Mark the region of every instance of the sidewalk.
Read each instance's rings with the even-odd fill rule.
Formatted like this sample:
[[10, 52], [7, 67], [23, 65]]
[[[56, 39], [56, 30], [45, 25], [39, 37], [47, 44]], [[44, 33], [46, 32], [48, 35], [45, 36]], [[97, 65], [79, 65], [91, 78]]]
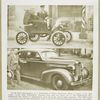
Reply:
[[[80, 41], [85, 42], [93, 42], [93, 33], [89, 32], [87, 35], [87, 39], [79, 39], [79, 36], [80, 32], [71, 32], [72, 34], [72, 40], [75, 41], [82, 42]], [[19, 30], [15, 31], [16, 30], [9, 30], [8, 40], [14, 40], [18, 32], [21, 32]]]

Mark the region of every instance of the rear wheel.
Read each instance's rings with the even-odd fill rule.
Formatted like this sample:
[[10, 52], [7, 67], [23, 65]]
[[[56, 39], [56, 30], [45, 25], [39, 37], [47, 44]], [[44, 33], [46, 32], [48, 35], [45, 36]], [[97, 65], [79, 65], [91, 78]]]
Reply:
[[59, 32], [55, 32], [52, 37], [52, 39], [53, 43], [57, 46], [60, 46], [64, 44], [65, 42], [65, 36], [62, 32], [58, 31]]
[[24, 32], [20, 32], [16, 35], [16, 39], [17, 43], [22, 45], [26, 43], [28, 39], [28, 37], [26, 33]]
[[38, 34], [31, 34], [29, 37], [30, 41], [35, 42], [39, 40], [40, 39], [40, 35]]
[[60, 75], [54, 75], [52, 78], [52, 87], [57, 90], [67, 90], [69, 88], [67, 83], [64, 78]]
[[66, 34], [66, 41], [67, 43], [71, 41], [72, 40], [72, 36], [71, 32], [67, 31]]

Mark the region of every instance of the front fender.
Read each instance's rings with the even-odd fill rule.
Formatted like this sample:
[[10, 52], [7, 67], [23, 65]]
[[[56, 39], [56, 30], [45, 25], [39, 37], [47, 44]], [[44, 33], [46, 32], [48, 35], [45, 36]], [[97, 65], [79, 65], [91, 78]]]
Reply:
[[65, 33], [62, 31], [61, 31], [57, 30], [59, 31], [54, 31], [52, 34], [51, 39], [55, 33], [62, 33], [66, 38], [66, 33]]
[[72, 81], [73, 83], [74, 78], [72, 74], [67, 70], [63, 69], [49, 69], [51, 70], [47, 70], [43, 72], [41, 76], [41, 80], [47, 82], [45, 83], [50, 83], [52, 79], [53, 76], [58, 74], [62, 76], [69, 85], [71, 84]]

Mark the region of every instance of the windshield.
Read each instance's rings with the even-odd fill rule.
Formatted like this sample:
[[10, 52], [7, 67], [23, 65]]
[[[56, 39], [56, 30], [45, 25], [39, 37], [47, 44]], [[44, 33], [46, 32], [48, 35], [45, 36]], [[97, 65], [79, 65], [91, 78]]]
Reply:
[[42, 58], [45, 59], [55, 58], [59, 56], [58, 55], [55, 51], [43, 51], [42, 53], [41, 51]]

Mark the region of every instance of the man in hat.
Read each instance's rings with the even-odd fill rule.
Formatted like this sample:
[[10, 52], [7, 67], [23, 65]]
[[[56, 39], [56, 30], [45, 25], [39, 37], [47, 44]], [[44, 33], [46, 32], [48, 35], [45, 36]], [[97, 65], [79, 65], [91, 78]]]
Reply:
[[11, 49], [8, 55], [8, 57], [7, 61], [8, 59], [7, 64], [7, 75], [11, 82], [11, 85], [14, 86], [15, 86], [14, 77], [15, 76], [16, 76], [17, 82], [17, 84], [20, 84], [20, 67], [18, 62], [19, 56], [18, 58], [18, 54], [16, 50]]
[[40, 6], [40, 10], [41, 11], [37, 12], [37, 17], [39, 18], [40, 22], [39, 27], [42, 27], [43, 31], [48, 31], [46, 30], [50, 29], [50, 21], [48, 17], [47, 11], [45, 11], [45, 6], [43, 5]]
[[40, 19], [45, 20], [48, 16], [47, 12], [45, 11], [45, 7], [46, 6], [42, 5], [39, 7], [41, 8], [40, 12], [37, 13], [37, 15]]

